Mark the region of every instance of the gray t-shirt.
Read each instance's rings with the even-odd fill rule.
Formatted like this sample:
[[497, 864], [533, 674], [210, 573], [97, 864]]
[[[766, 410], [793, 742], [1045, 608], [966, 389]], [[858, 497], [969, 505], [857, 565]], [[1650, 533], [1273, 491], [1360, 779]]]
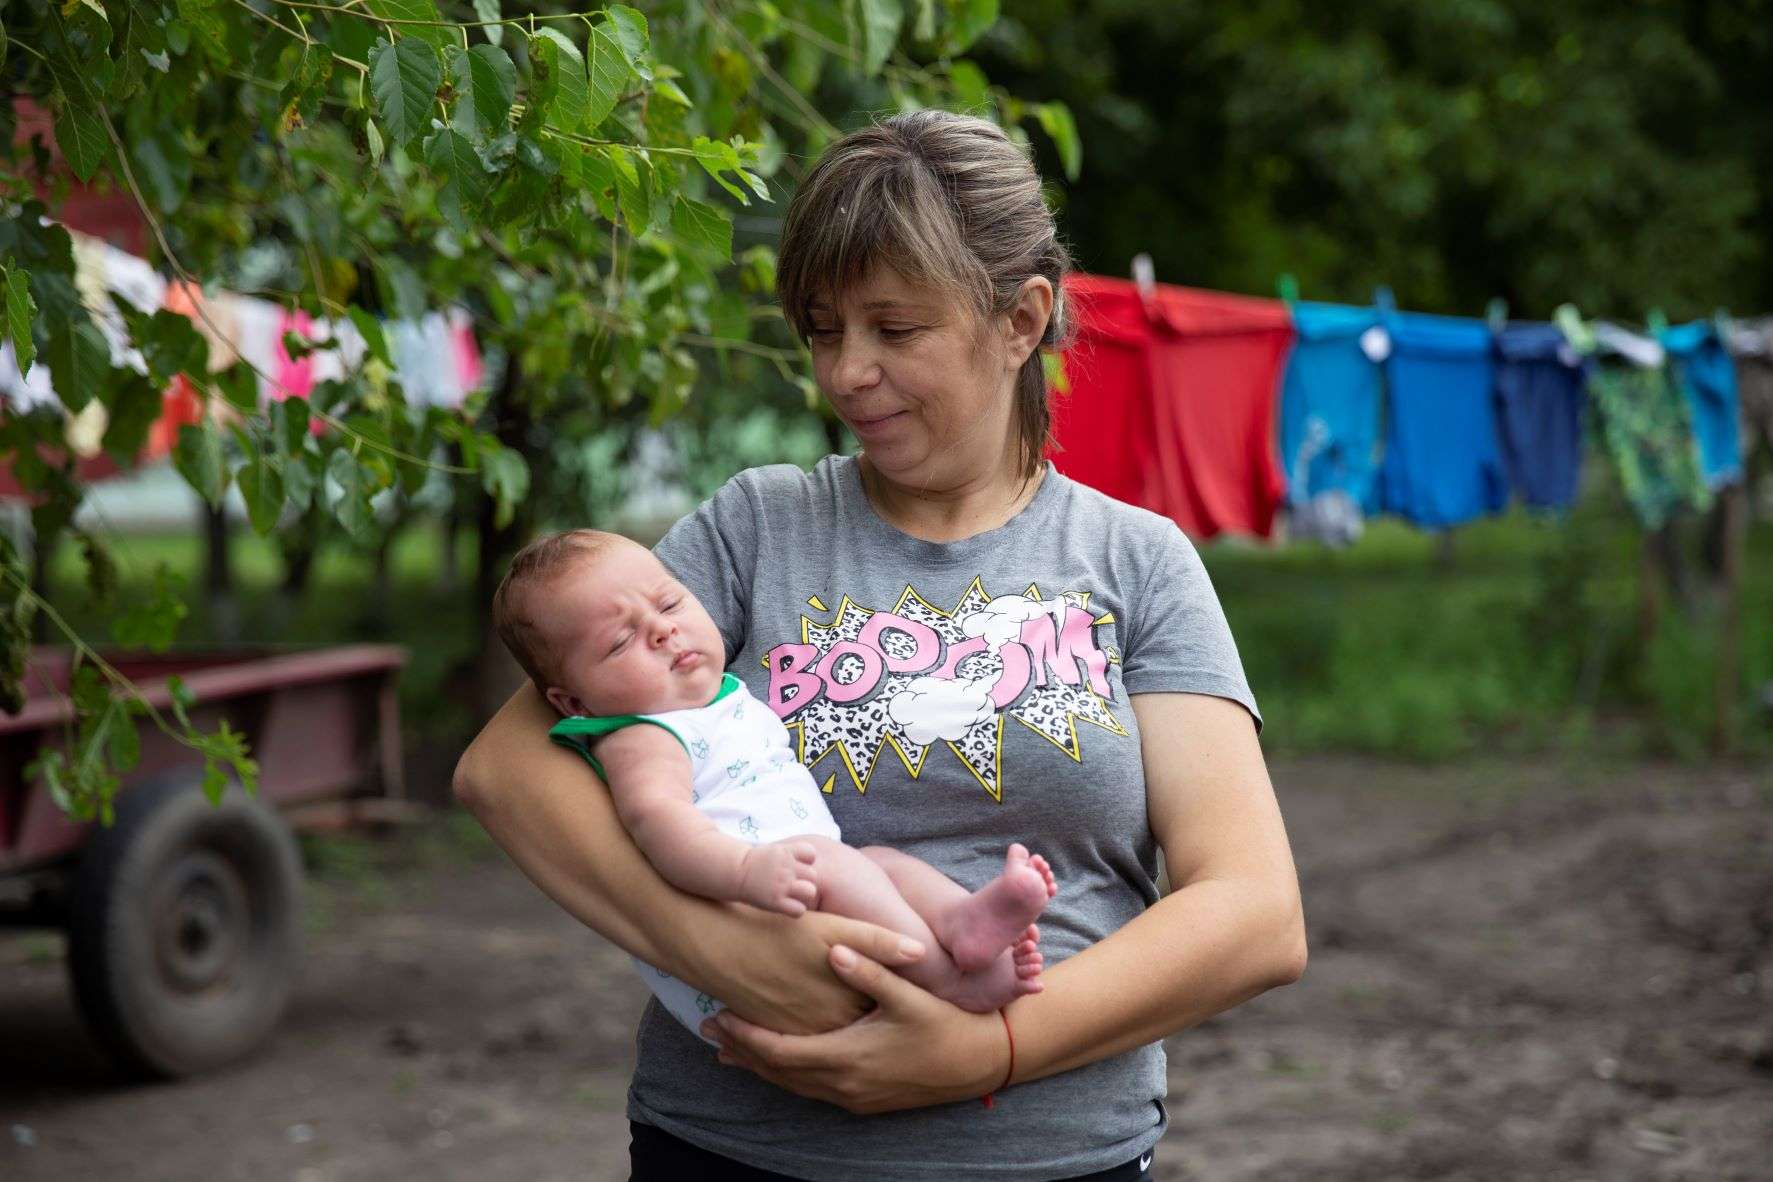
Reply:
[[[1008, 843], [1021, 840], [1052, 863], [1060, 889], [1039, 922], [1049, 968], [1115, 931], [1156, 901], [1157, 848], [1148, 823], [1137, 725], [1128, 694], [1190, 691], [1230, 698], [1257, 712], [1223, 613], [1193, 546], [1171, 521], [1108, 498], [1048, 468], [1033, 501], [1003, 527], [953, 543], [917, 540], [880, 520], [865, 497], [853, 458], [828, 457], [810, 474], [786, 465], [743, 471], [671, 530], [654, 551], [704, 604], [726, 639], [729, 668], [781, 716], [850, 845], [886, 844], [923, 858], [972, 890], [999, 873]], [[990, 1111], [975, 1101], [862, 1117], [785, 1092], [743, 1070], [718, 1065], [708, 1047], [653, 1003], [642, 1020], [628, 1115], [695, 1144], [758, 1167], [808, 1179], [1060, 1178], [1108, 1168], [1150, 1149], [1164, 1133], [1165, 1056], [1157, 1043], [999, 1093]]]

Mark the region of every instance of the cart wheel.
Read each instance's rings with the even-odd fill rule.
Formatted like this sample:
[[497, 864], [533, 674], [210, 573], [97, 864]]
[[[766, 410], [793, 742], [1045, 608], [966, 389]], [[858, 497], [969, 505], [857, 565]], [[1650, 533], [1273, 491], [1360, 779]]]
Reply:
[[172, 1077], [197, 1073], [245, 1055], [271, 1032], [288, 1002], [300, 956], [302, 865], [292, 836], [274, 813], [232, 785], [219, 806], [211, 806], [193, 779], [175, 778], [140, 784], [120, 794], [114, 826], [96, 831], [75, 872], [69, 920], [69, 965], [76, 996], [94, 1037], [133, 1075]]

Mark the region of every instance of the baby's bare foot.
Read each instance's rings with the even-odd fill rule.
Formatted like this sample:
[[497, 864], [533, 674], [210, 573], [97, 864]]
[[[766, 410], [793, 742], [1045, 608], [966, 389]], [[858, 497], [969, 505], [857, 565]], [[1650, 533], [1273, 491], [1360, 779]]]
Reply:
[[1023, 940], [1011, 948], [1002, 950], [992, 964], [984, 970], [961, 974], [948, 987], [936, 989], [937, 994], [960, 1008], [983, 1014], [998, 1009], [1019, 997], [1042, 991], [1045, 983], [1040, 979], [1041, 955], [1034, 940]]
[[747, 850], [741, 866], [740, 900], [791, 916], [799, 916], [815, 905], [818, 897], [815, 847], [809, 842], [791, 840], [755, 846]]
[[1017, 944], [1057, 890], [1056, 880], [1044, 858], [1033, 856], [1018, 842], [1008, 850], [1004, 871], [999, 877], [949, 910], [938, 936], [962, 972], [978, 972], [992, 967], [1000, 955]]

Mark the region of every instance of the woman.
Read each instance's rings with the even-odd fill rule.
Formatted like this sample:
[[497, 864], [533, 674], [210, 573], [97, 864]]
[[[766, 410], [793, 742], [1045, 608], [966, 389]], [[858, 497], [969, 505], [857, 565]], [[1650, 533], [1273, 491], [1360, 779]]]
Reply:
[[[972, 889], [995, 873], [1006, 843], [1021, 840], [1051, 861], [1061, 888], [1042, 919], [1046, 989], [985, 1016], [960, 1011], [887, 970], [904, 959], [893, 933], [819, 913], [793, 920], [684, 896], [665, 886], [625, 835], [601, 786], [577, 758], [547, 744], [550, 711], [530, 686], [520, 690], [468, 749], [456, 774], [457, 793], [525, 872], [567, 910], [625, 949], [722, 999], [731, 1008], [710, 1026], [720, 1057], [654, 1006], [643, 1020], [630, 1099], [635, 1178], [702, 1176], [832, 1178], [1141, 1177], [1167, 1124], [1162, 1038], [1300, 975], [1306, 954], [1295, 870], [1256, 736], [1259, 719], [1219, 605], [1194, 550], [1172, 523], [1074, 485], [1043, 460], [1049, 416], [1040, 349], [1061, 339], [1064, 254], [1026, 154], [983, 120], [925, 110], [852, 133], [828, 149], [790, 205], [777, 268], [784, 312], [811, 348], [818, 385], [863, 446], [859, 458], [829, 457], [810, 474], [785, 466], [742, 472], [670, 532], [655, 551], [720, 624], [732, 670], [785, 718], [850, 844], [888, 844], [924, 858]], [[1160, 848], [1174, 891], [1160, 902], [1155, 882]]]

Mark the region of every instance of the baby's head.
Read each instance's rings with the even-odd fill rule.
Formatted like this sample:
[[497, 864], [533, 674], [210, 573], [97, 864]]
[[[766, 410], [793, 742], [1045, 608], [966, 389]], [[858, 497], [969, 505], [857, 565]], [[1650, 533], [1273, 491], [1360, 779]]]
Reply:
[[719, 631], [700, 604], [643, 546], [621, 536], [583, 528], [538, 538], [518, 552], [494, 599], [494, 622], [501, 639], [550, 704], [561, 714], [602, 716], [658, 712], [706, 705], [720, 688], [726, 651]]

